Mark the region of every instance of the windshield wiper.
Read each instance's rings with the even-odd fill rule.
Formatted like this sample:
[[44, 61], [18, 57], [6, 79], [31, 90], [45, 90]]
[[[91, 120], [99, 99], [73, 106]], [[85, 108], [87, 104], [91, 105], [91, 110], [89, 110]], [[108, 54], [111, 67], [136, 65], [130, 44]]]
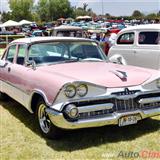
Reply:
[[66, 63], [77, 62], [80, 60], [78, 59], [67, 59], [69, 60], [59, 61], [61, 63]]

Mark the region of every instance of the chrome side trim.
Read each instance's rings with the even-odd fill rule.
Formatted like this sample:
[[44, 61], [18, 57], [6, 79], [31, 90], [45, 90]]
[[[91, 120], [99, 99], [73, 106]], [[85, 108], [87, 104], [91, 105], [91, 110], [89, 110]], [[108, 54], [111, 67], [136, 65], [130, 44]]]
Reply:
[[27, 109], [30, 111], [30, 109], [28, 107], [28, 103], [30, 98], [29, 94], [28, 94], [21, 89], [20, 89], [17, 87], [9, 83], [2, 81], [1, 82], [1, 91], [5, 93], [9, 96], [11, 97], [22, 105]]
[[46, 105], [51, 106], [51, 104], [49, 103], [47, 98], [44, 92], [40, 90], [36, 89], [34, 89], [30, 95], [29, 91], [28, 93], [21, 89], [16, 86], [13, 85], [13, 84], [0, 80], [0, 91], [1, 91], [7, 94], [7, 95], [11, 97], [24, 106], [29, 112], [33, 113], [33, 110], [31, 108], [31, 103], [33, 95], [36, 93], [40, 95], [44, 98]]
[[160, 97], [154, 97], [150, 98], [143, 98], [138, 101], [140, 104], [145, 104], [149, 103], [160, 102]]
[[79, 113], [89, 112], [93, 111], [91, 112], [96, 111], [109, 109], [112, 109], [114, 105], [113, 103], [107, 103], [103, 104], [93, 105], [90, 106], [78, 107]]

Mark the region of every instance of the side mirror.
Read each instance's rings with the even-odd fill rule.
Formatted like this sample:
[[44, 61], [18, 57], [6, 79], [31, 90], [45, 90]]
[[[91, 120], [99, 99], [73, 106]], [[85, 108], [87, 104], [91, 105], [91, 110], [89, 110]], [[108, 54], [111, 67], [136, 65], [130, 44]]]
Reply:
[[31, 66], [33, 70], [36, 70], [36, 64], [34, 60], [30, 60], [26, 61], [26, 66]]
[[5, 65], [9, 64], [5, 61], [3, 60], [0, 60], [0, 67], [3, 68], [7, 66]]

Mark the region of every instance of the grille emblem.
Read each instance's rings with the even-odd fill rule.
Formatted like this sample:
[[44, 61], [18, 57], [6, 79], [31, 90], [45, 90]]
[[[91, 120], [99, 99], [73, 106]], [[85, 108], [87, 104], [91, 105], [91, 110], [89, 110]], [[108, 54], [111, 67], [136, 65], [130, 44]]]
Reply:
[[125, 95], [129, 95], [130, 94], [130, 90], [127, 88], [125, 88], [124, 91]]

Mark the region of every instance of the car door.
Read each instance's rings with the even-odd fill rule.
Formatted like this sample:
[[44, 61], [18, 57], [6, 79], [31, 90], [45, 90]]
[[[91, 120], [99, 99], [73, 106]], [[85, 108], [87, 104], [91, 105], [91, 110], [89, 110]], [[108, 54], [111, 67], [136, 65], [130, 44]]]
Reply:
[[[8, 94], [14, 99], [20, 103], [25, 106], [28, 100], [27, 98], [27, 94], [26, 89], [27, 91], [26, 78], [26, 73], [28, 69], [29, 68], [25, 67], [26, 50], [27, 46], [24, 44], [18, 44], [16, 47], [16, 51], [14, 52], [14, 56], [12, 61], [11, 62], [10, 64], [9, 62], [5, 68], [5, 81], [7, 82], [8, 90], [4, 91]], [[8, 53], [6, 57], [6, 61], [10, 60], [10, 50], [11, 50], [13, 46], [11, 46], [8, 51]]]
[[135, 65], [143, 67], [155, 69], [159, 69], [160, 68], [159, 64], [160, 60], [160, 45], [158, 41], [160, 34], [160, 32], [156, 31], [139, 31], [138, 33], [137, 40], [137, 44], [135, 50], [135, 56], [136, 62], [135, 60]]
[[1, 91], [6, 93], [11, 96], [12, 96], [12, 89], [10, 81], [13, 78], [10, 75], [10, 70], [14, 62], [14, 58], [16, 54], [16, 47], [17, 49], [16, 45], [12, 45], [8, 47], [8, 48], [5, 52], [2, 58], [1, 59], [0, 73], [1, 85]]
[[[111, 60], [113, 63], [115, 58], [118, 59], [119, 57], [118, 63], [133, 65], [134, 65], [135, 57], [135, 50], [134, 52], [135, 46], [135, 32], [131, 31], [128, 32], [122, 33], [123, 34], [119, 35], [116, 41], [116, 44], [110, 48], [109, 53], [108, 55], [110, 60]], [[116, 60], [115, 61], [116, 63]]]

